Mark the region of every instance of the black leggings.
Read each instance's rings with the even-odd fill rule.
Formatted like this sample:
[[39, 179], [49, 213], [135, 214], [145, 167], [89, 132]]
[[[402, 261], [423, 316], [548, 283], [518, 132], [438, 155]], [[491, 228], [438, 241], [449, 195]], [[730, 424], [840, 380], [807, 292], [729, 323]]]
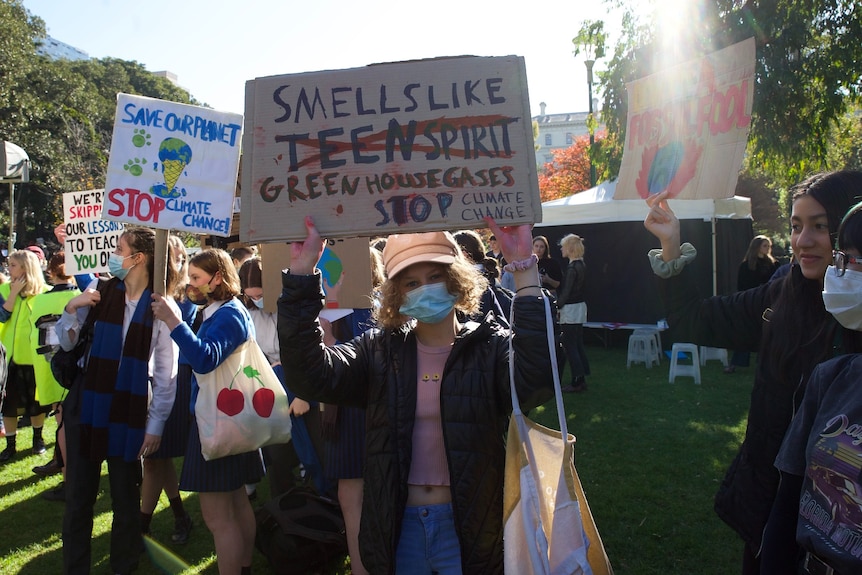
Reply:
[[569, 361], [573, 386], [576, 380], [590, 374], [590, 369], [583, 342], [583, 324], [560, 324], [561, 334], [560, 341], [564, 354], [560, 356], [558, 365], [561, 375], [566, 359]]

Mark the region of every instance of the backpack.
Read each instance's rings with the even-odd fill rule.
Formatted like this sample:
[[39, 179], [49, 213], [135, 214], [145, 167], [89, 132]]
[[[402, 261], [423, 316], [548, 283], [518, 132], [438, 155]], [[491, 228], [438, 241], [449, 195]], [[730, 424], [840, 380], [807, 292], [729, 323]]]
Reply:
[[313, 573], [328, 572], [332, 566], [344, 563], [347, 552], [347, 543], [344, 523], [340, 508], [336, 501], [317, 494], [313, 489], [303, 486], [297, 486], [268, 502], [255, 512], [257, 527], [255, 546], [266, 557], [275, 575], [307, 575]]

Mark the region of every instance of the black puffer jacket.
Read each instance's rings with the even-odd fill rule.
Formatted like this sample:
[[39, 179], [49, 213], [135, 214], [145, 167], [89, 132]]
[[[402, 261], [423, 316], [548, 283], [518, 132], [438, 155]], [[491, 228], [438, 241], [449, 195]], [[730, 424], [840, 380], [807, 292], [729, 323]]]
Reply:
[[[293, 391], [305, 399], [366, 407], [366, 441], [365, 482], [360, 541], [363, 565], [373, 574], [395, 573], [394, 559], [408, 492], [407, 479], [412, 457], [412, 436], [416, 402], [417, 356], [415, 335], [408, 329], [389, 333], [372, 329], [349, 342], [326, 349], [317, 319], [323, 300], [319, 276], [283, 275], [283, 293], [278, 305], [278, 327], [282, 366]], [[463, 574], [503, 574], [502, 505], [506, 429], [511, 407], [508, 374], [507, 330], [489, 319], [481, 323], [468, 322], [458, 334], [445, 367], [441, 387], [441, 413], [446, 451], [449, 465], [453, 511], [461, 549]], [[526, 411], [550, 399], [553, 387], [542, 300], [524, 297], [515, 299], [515, 324], [516, 382], [522, 408]]]

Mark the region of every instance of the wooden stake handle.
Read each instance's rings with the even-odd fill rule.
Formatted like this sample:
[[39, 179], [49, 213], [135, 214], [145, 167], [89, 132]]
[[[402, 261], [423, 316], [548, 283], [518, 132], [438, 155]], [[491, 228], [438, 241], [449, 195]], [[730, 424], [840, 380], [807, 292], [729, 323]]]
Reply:
[[154, 279], [153, 277], [154, 292], [164, 296], [166, 295], [166, 271], [168, 260], [168, 242], [169, 230], [156, 229], [155, 245], [154, 250]]

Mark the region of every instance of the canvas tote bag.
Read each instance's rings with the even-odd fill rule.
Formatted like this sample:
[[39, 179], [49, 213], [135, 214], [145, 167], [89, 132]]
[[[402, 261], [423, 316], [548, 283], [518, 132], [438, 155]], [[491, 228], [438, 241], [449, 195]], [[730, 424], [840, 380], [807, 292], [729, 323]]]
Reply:
[[253, 451], [265, 445], [287, 443], [291, 437], [291, 427], [288, 398], [284, 389], [265, 356], [254, 339], [250, 339], [241, 345], [213, 371], [205, 374], [194, 372], [200, 389], [195, 404], [195, 412], [201, 444], [202, 455], [206, 461], [230, 455]]
[[510, 381], [513, 409], [508, 432], [504, 488], [504, 564], [506, 573], [512, 575], [612, 575], [613, 571], [596, 528], [574, 464], [574, 436], [568, 434], [558, 370], [555, 360], [554, 328], [549, 301], [545, 298], [546, 318], [558, 416], [561, 431], [552, 430], [530, 420], [521, 411], [514, 383], [514, 352], [509, 337]]

